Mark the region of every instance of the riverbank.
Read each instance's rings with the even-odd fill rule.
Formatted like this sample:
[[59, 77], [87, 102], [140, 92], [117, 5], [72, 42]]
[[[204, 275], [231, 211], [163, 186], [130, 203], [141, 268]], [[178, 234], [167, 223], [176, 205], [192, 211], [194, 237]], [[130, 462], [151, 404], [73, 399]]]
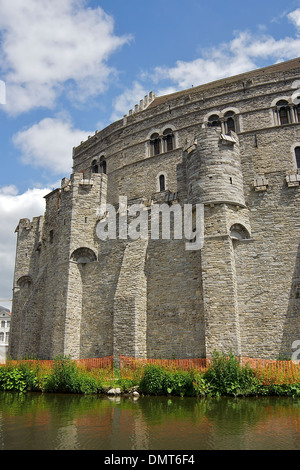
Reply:
[[298, 376], [289, 381], [283, 377], [274, 379], [261, 376], [247, 364], [241, 364], [238, 358], [230, 354], [225, 356], [216, 352], [207, 370], [203, 371], [196, 368], [189, 370], [171, 370], [160, 365], [150, 364], [145, 364], [142, 370], [132, 374], [130, 378], [123, 378], [120, 369], [115, 368], [108, 373], [104, 368], [86, 368], [67, 357], [59, 357], [55, 359], [51, 367], [46, 367], [37, 361], [12, 361], [0, 367], [0, 391], [26, 392], [31, 391], [45, 393], [103, 394], [110, 395], [129, 395], [137, 397], [141, 395], [162, 396], [188, 396], [192, 397], [239, 396], [289, 396], [296, 397], [300, 396], [300, 380]]

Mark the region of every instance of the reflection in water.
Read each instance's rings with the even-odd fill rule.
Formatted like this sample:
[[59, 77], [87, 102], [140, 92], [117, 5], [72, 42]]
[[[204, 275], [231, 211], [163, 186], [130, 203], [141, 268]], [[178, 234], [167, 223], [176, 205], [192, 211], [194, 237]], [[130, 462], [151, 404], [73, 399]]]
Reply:
[[72, 424], [67, 426], [59, 428], [57, 431], [57, 434], [56, 443], [54, 447], [55, 450], [66, 450], [75, 449], [79, 448], [78, 435], [78, 429], [76, 425]]
[[23, 395], [0, 392], [0, 449], [69, 450], [130, 450], [176, 450], [225, 449], [300, 449], [300, 399], [268, 397], [204, 399], [164, 397], [116, 398], [54, 394], [27, 394]]

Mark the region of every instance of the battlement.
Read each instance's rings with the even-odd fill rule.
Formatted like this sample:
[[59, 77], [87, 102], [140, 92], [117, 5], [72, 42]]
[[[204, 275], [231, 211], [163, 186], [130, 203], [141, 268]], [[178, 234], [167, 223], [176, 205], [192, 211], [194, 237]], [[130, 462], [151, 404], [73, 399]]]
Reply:
[[[144, 110], [148, 108], [147, 107], [151, 105], [151, 103], [155, 100], [156, 96], [154, 92], [152, 91], [147, 95], [145, 95], [145, 97], [139, 101], [139, 104], [134, 105], [134, 109], [129, 110], [129, 116], [133, 115], [133, 114]], [[128, 115], [124, 115], [125, 118]]]
[[40, 224], [43, 219], [43, 218], [42, 214], [41, 216], [33, 217], [33, 219], [31, 220], [27, 218], [23, 218], [19, 220], [18, 226], [16, 227], [15, 232], [20, 232], [23, 230], [29, 231], [36, 230], [36, 229]]

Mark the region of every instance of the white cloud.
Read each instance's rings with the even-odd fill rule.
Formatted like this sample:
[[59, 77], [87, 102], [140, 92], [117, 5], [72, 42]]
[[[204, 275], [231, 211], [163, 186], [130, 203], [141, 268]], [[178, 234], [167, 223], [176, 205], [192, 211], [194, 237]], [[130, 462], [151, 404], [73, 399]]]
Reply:
[[219, 44], [211, 48], [201, 50], [198, 58], [191, 61], [178, 60], [174, 66], [163, 65], [155, 67], [154, 70], [141, 73], [140, 82], [135, 81], [131, 89], [127, 89], [113, 101], [114, 112], [111, 116], [112, 120], [119, 119], [142, 98], [145, 91], [144, 83], [151, 83], [156, 85], [156, 94], [160, 96], [176, 92], [176, 91], [207, 83], [256, 69], [267, 61], [271, 64], [291, 59], [300, 56], [300, 8], [289, 13], [285, 12], [283, 16], [290, 21], [295, 29], [295, 35], [276, 40], [273, 36], [266, 34], [266, 26], [260, 26], [258, 35], [248, 31], [235, 32], [233, 39], [229, 42]]
[[15, 196], [18, 194], [18, 190], [16, 186], [14, 185], [11, 185], [7, 186], [0, 188], [0, 196], [6, 195]]
[[2, 40], [0, 58], [0, 66], [5, 74], [2, 78], [6, 81], [7, 89], [7, 95], [6, 110], [13, 113], [20, 113], [39, 106], [53, 107], [57, 99], [63, 90], [67, 90], [72, 100], [82, 101], [88, 97], [104, 91], [112, 74], [117, 73], [107, 63], [110, 56], [130, 40], [130, 36], [117, 37], [114, 33], [114, 26], [113, 19], [100, 8], [85, 8], [85, 0], [43, 0], [11, 0], [0, 2], [0, 31], [2, 35]]
[[[184, 61], [178, 60], [173, 67], [164, 66], [156, 67], [152, 76], [155, 82], [159, 84], [164, 80], [170, 81], [176, 85], [177, 89], [183, 89], [220, 79], [226, 77], [236, 75], [259, 67], [260, 61], [268, 60], [270, 64], [294, 58], [300, 56], [300, 9], [296, 9], [288, 14], [286, 16], [296, 29], [296, 35], [277, 40], [270, 35], [264, 34], [255, 35], [248, 31], [237, 32], [231, 42], [221, 44], [210, 49], [203, 50], [200, 57], [192, 61]], [[157, 94], [161, 94], [160, 90]]]
[[130, 89], [128, 88], [121, 94], [113, 100], [113, 107], [114, 111], [111, 117], [112, 121], [118, 120], [124, 116], [124, 114], [128, 114], [129, 110], [134, 108], [135, 104], [139, 104], [140, 100], [142, 100], [147, 93], [148, 95], [148, 91], [146, 91], [142, 84], [136, 81], [135, 81]]
[[13, 144], [20, 149], [22, 153], [21, 159], [22, 163], [50, 170], [51, 174], [70, 174], [72, 167], [72, 148], [77, 145], [82, 141], [86, 140], [90, 132], [74, 129], [69, 119], [64, 117], [59, 117], [55, 118], [46, 118], [26, 129], [19, 132], [13, 136]]
[[[0, 236], [0, 299], [10, 299], [12, 294], [14, 268], [16, 244], [16, 239], [15, 230], [21, 218], [27, 218], [31, 219], [35, 216], [43, 215], [45, 207], [44, 196], [52, 190], [50, 188], [36, 189], [30, 189], [22, 194], [18, 194], [18, 190], [12, 185], [0, 188], [0, 219], [1, 223]], [[10, 303], [0, 301], [0, 305], [10, 308]]]
[[[299, 30], [300, 27], [300, 8], [297, 9], [289, 13], [287, 16], [290, 21], [294, 23], [294, 24], [298, 29]], [[298, 33], [300, 32], [298, 30]]]

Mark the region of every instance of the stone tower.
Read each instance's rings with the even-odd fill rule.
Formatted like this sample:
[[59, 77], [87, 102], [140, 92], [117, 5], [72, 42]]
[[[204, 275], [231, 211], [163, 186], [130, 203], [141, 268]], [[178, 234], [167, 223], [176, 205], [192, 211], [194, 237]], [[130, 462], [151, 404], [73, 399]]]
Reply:
[[17, 228], [18, 238], [15, 271], [13, 310], [22, 311], [22, 315], [16, 315], [14, 319], [14, 333], [10, 346], [11, 353], [14, 357], [35, 356], [42, 358], [54, 357], [61, 354], [78, 356], [81, 333], [82, 292], [87, 279], [90, 274], [90, 262], [98, 259], [98, 247], [94, 230], [97, 219], [97, 205], [106, 201], [106, 175], [94, 174], [86, 180], [83, 173], [74, 173], [70, 179], [64, 178], [59, 189], [54, 190], [45, 197], [46, 201], [45, 217], [35, 218], [32, 223], [27, 219], [22, 219]]
[[[160, 97], [151, 94], [120, 120], [95, 133], [73, 149], [73, 173], [62, 181], [61, 186], [45, 196], [46, 210], [44, 216], [19, 221], [15, 270], [10, 349], [11, 357], [33, 356], [48, 359], [64, 353], [79, 358], [126, 355], [155, 358], [187, 358], [211, 356], [215, 350], [227, 352], [231, 349], [237, 355], [272, 358], [292, 354], [292, 343], [300, 339], [300, 277], [299, 220], [300, 198], [300, 59], [293, 60]], [[96, 228], [101, 216], [98, 210], [101, 204], [107, 203], [120, 215], [120, 197], [126, 197], [129, 208], [139, 203], [150, 217], [154, 204], [165, 204], [170, 211], [188, 204], [204, 206], [204, 243], [201, 249], [186, 249], [186, 239], [123, 238], [104, 240], [98, 238]]]
[[205, 341], [206, 355], [211, 356], [214, 350], [233, 351], [237, 356], [241, 354], [239, 315], [237, 296], [237, 284], [234, 253], [235, 239], [250, 238], [249, 214], [245, 204], [243, 185], [243, 176], [241, 166], [239, 142], [237, 134], [233, 132], [223, 135], [219, 126], [211, 126], [207, 125], [202, 128], [195, 147], [186, 157], [188, 188], [188, 199], [192, 204], [201, 203], [205, 204], [205, 241], [201, 254], [201, 260], [205, 321]]

